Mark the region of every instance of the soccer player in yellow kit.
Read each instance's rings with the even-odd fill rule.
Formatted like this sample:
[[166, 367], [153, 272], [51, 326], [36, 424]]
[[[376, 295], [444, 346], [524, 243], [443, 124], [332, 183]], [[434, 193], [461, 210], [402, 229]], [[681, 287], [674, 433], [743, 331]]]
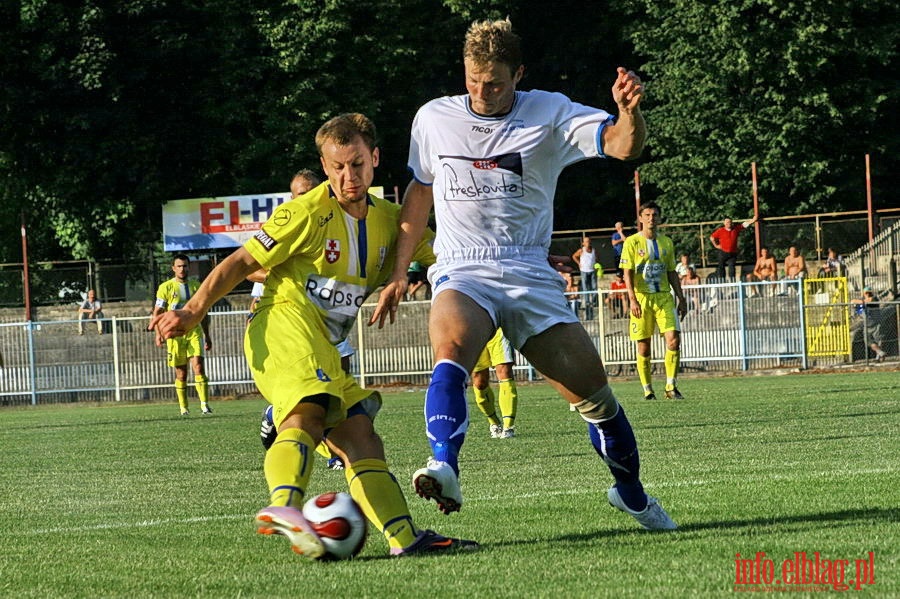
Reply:
[[[490, 424], [490, 433], [492, 438], [513, 438], [515, 434], [515, 421], [517, 413], [517, 389], [513, 374], [513, 367], [515, 360], [514, 351], [510, 342], [503, 336], [502, 329], [499, 327], [493, 338], [487, 343], [478, 360], [471, 376], [476, 405], [488, 419]], [[500, 416], [496, 413], [494, 393], [490, 386], [489, 368], [494, 366], [498, 379]]]
[[[637, 368], [646, 400], [656, 399], [651, 382], [651, 338], [656, 327], [665, 338], [666, 346], [665, 359], [666, 383], [665, 392], [668, 399], [684, 399], [676, 386], [680, 360], [680, 320], [686, 315], [687, 309], [679, 278], [676, 273], [673, 243], [670, 238], [657, 232], [661, 214], [660, 207], [653, 201], [641, 204], [639, 211], [640, 231], [626, 238], [619, 266], [623, 271], [630, 308], [630, 337], [637, 342]], [[677, 308], [672, 295], [672, 290], [677, 300]]]
[[[175, 370], [175, 389], [182, 417], [189, 414], [187, 396], [187, 375], [189, 362], [193, 370], [195, 385], [203, 414], [211, 414], [212, 411], [208, 404], [208, 379], [205, 372], [204, 358], [205, 352], [211, 350], [212, 342], [208, 327], [208, 318], [203, 318], [198, 325], [180, 337], [166, 339], [167, 364]], [[190, 260], [187, 255], [178, 254], [173, 257], [172, 270], [175, 276], [161, 284], [157, 290], [155, 304], [151, 314], [151, 319], [168, 310], [180, 309], [196, 292], [200, 285], [199, 281], [188, 278]], [[162, 347], [162, 339], [157, 333], [156, 344]]]
[[[393, 268], [400, 207], [368, 193], [379, 158], [374, 125], [362, 114], [344, 114], [327, 121], [317, 132], [316, 143], [327, 182], [280, 207], [254, 237], [217, 266], [184, 309], [162, 315], [151, 323], [165, 337], [177, 336], [190, 329], [218, 299], [260, 267], [268, 271], [264, 292], [245, 334], [245, 353], [257, 387], [272, 404], [278, 435], [265, 457], [265, 473], [270, 492], [270, 504], [255, 516], [260, 533], [286, 535], [296, 552], [315, 558], [325, 550], [314, 528], [305, 519], [300, 511], [309, 482], [317, 445], [326, 434], [331, 448], [344, 460], [350, 492], [368, 518], [386, 537], [393, 555], [478, 548], [477, 542], [448, 538], [414, 526], [404, 495], [386, 463], [383, 445], [363, 404], [378, 393], [360, 388], [354, 378], [342, 370], [336, 342], [346, 337], [364, 300], [388, 278]], [[432, 251], [422, 241], [416, 254]]]

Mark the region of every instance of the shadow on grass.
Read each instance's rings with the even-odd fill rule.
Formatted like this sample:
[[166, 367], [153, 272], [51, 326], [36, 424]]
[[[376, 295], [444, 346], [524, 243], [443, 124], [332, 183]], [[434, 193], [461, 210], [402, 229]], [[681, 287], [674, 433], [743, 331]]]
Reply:
[[[821, 528], [824, 522], [873, 521], [896, 522], [900, 521], [900, 508], [886, 509], [856, 510], [846, 510], [805, 514], [790, 516], [727, 520], [693, 523], [682, 525], [675, 531], [647, 531], [635, 526], [619, 529], [599, 529], [592, 533], [570, 534], [558, 536], [550, 540], [562, 542], [576, 542], [594, 540], [598, 535], [606, 538], [646, 534], [661, 535], [671, 535], [676, 538], [686, 533], [709, 531], [736, 530], [746, 528], [758, 529], [789, 524], [812, 524], [816, 528]], [[535, 542], [532, 539], [497, 543], [491, 545], [516, 545]]]
[[[638, 428], [642, 430], [660, 429], [661, 430], [695, 428], [703, 428], [729, 426], [757, 426], [764, 423], [773, 423], [784, 424], [787, 420], [785, 414], [780, 414], [770, 417], [753, 416], [752, 421], [743, 418], [738, 418], [718, 420], [711, 420], [703, 422], [681, 422], [657, 425], [642, 423]], [[871, 411], [847, 413], [820, 413], [815, 416], [817, 420], [854, 418], [872, 416], [896, 415], [898, 410], [881, 410], [877, 411]], [[797, 414], [796, 419], [801, 420], [806, 419], [806, 414]]]

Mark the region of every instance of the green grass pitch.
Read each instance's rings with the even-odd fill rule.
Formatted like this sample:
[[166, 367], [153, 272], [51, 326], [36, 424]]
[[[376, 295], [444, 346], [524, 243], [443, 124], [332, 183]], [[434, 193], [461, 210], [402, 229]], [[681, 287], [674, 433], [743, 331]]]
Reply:
[[[422, 422], [423, 390], [386, 392], [384, 408], [376, 422], [387, 447], [389, 462], [405, 491], [417, 526], [481, 541], [480, 553], [392, 560], [383, 537], [374, 531], [358, 560], [335, 563], [316, 563], [292, 554], [284, 538], [256, 535], [250, 522], [267, 500], [257, 428], [263, 401], [257, 398], [213, 402], [214, 415], [202, 418], [194, 401], [190, 418], [180, 418], [176, 404], [69, 406], [0, 409], [0, 596], [5, 597], [572, 597], [660, 597], [719, 596], [766, 585], [735, 586], [737, 556], [773, 561], [780, 579], [783, 563], [799, 553], [848, 562], [845, 582], [855, 578], [856, 561], [874, 555], [874, 583], [862, 585], [869, 596], [899, 596], [900, 588], [900, 378], [896, 372], [683, 379], [680, 386], [688, 400], [643, 402], [637, 381], [613, 384], [636, 430], [642, 457], [642, 479], [681, 527], [674, 533], [649, 533], [605, 502], [611, 477], [586, 440], [585, 425], [546, 384], [521, 385], [516, 439], [490, 439], [487, 424], [470, 401], [472, 422], [461, 459], [464, 505], [461, 512], [446, 517], [411, 492], [410, 475], [429, 455]], [[309, 494], [347, 488], [342, 473], [327, 470], [319, 458]], [[820, 595], [811, 588], [791, 596]]]

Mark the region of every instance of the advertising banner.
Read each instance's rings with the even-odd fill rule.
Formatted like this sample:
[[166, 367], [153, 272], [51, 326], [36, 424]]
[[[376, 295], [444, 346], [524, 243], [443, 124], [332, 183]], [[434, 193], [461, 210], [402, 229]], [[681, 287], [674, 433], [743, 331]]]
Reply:
[[[252, 237], [281, 204], [290, 200], [290, 192], [278, 193], [185, 199], [166, 202], [163, 206], [163, 220], [164, 250], [168, 252], [202, 250], [239, 247]], [[374, 195], [384, 197], [383, 187], [373, 187], [368, 190]]]

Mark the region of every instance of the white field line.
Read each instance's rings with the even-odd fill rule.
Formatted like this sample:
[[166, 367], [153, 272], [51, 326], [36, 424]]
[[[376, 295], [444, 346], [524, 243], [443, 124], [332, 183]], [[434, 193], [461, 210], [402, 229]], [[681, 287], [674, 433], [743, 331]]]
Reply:
[[[177, 525], [227, 520], [245, 520], [250, 524], [252, 517], [250, 513], [180, 518], [155, 519], [132, 522], [119, 522], [71, 527], [58, 527], [19, 531], [29, 535], [41, 535], [138, 528], [146, 528], [171, 525]], [[740, 482], [763, 482], [775, 480], [821, 480], [825, 478], [837, 476], [885, 474], [898, 472], [897, 468], [880, 468], [841, 470], [828, 470], [798, 474], [767, 474], [742, 478]], [[589, 495], [597, 493], [597, 487], [583, 487], [510, 495], [494, 495], [466, 498], [467, 503], [502, 500], [507, 501], [530, 499], [536, 497], [547, 497], [573, 495]], [[649, 490], [660, 488], [700, 487], [724, 484], [733, 481], [733, 477], [713, 479], [693, 479], [653, 483], [644, 486]]]

